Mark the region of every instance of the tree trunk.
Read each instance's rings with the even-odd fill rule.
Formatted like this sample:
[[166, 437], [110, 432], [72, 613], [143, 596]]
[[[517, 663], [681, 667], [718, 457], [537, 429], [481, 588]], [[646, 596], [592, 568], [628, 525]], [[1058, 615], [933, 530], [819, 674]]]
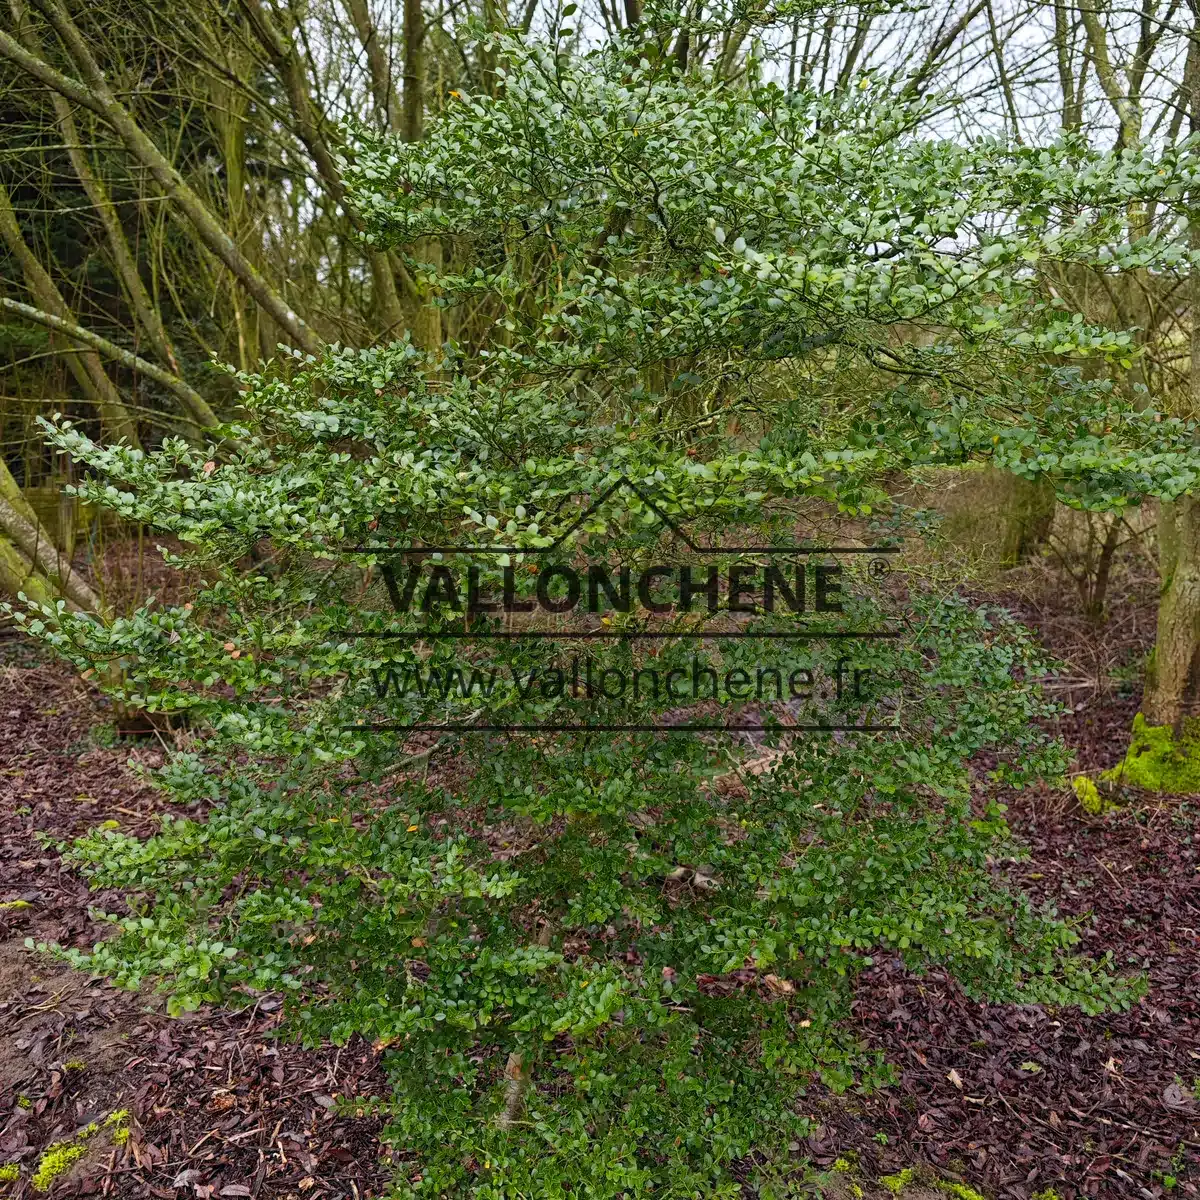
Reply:
[[1045, 542], [1052, 526], [1056, 501], [1053, 486], [1043, 479], [1030, 480], [1010, 475], [1000, 493], [1005, 496], [1002, 513], [998, 514], [1002, 523], [998, 557], [1002, 565], [1015, 566]]
[[1195, 695], [1197, 680], [1197, 648], [1200, 643], [1200, 500], [1186, 495], [1173, 502], [1161, 503], [1158, 530], [1161, 586], [1155, 650], [1147, 674], [1143, 703], [1143, 715], [1150, 726], [1171, 726], [1178, 735]]
[[1120, 538], [1121, 522], [1117, 517], [1109, 517], [1094, 573], [1091, 577], [1084, 600], [1085, 614], [1091, 622], [1098, 625], [1102, 623], [1105, 613], [1106, 598], [1113, 565]]
[[45, 579], [34, 569], [32, 565], [6, 537], [0, 535], [0, 596], [15, 599], [20, 593], [41, 604], [53, 605], [58, 597]]
[[[1151, 727], [1170, 726], [1177, 739], [1196, 693], [1200, 644], [1200, 499], [1189, 495], [1160, 504], [1158, 525], [1160, 593], [1155, 649], [1147, 672], [1142, 716]], [[1191, 313], [1190, 364], [1190, 417], [1200, 413], [1200, 272], [1193, 268], [1188, 282]], [[1196, 11], [1185, 71], [1185, 89], [1189, 103], [1191, 132], [1200, 132], [1200, 11]], [[1200, 196], [1190, 196], [1189, 240], [1193, 249], [1200, 249], [1200, 222], [1197, 211]]]
[[[29, 504], [5, 464], [0, 459], [0, 536], [7, 546], [39, 571], [48, 587], [56, 590], [72, 607], [95, 613], [103, 612], [103, 606], [98, 596], [72, 568], [68, 558], [62, 553]], [[27, 587], [26, 594], [34, 595]]]
[[[426, 75], [426, 24], [421, 0], [404, 0], [403, 11], [404, 33], [404, 79], [401, 135], [406, 142], [419, 142], [423, 133]], [[428, 286], [418, 284], [418, 304], [412, 319], [411, 330], [413, 343], [423, 350], [434, 351], [440, 348], [443, 340], [441, 310], [432, 305]], [[418, 261], [431, 264], [434, 269], [440, 271], [442, 264], [442, 246], [437, 238], [421, 238], [412, 246], [412, 257]]]

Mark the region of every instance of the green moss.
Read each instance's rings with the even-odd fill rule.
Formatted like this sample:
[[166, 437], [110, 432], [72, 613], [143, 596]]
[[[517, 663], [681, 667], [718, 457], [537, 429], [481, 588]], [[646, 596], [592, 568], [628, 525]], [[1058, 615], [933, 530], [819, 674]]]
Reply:
[[1183, 794], [1200, 793], [1200, 718], [1186, 718], [1177, 739], [1171, 726], [1150, 726], [1139, 712], [1134, 720], [1129, 749], [1121, 763], [1100, 775], [1102, 780], [1166, 794]]
[[18, 899], [4, 902], [0, 902], [0, 911], [8, 910], [9, 911], [27, 909], [31, 907], [30, 902]]
[[911, 1168], [906, 1168], [896, 1174], [881, 1177], [879, 1182], [885, 1189], [896, 1196], [915, 1179], [915, 1170]]
[[30, 1184], [35, 1192], [45, 1192], [50, 1189], [54, 1181], [70, 1170], [77, 1161], [85, 1155], [87, 1147], [83, 1139], [57, 1143], [48, 1148], [41, 1157]]
[[0, 1167], [0, 1183], [9, 1183], [14, 1182], [19, 1178], [20, 1172], [19, 1164], [13, 1162]]
[[850, 1163], [846, 1158], [838, 1157], [832, 1165], [832, 1170], [836, 1172], [849, 1172], [852, 1168]]
[[63, 1063], [64, 1070], [69, 1072], [76, 1071], [83, 1071], [87, 1069], [86, 1061], [75, 1059]]
[[79, 1132], [74, 1139], [54, 1144], [42, 1155], [31, 1182], [33, 1189], [40, 1192], [48, 1191], [56, 1179], [65, 1173], [86, 1153], [88, 1141], [103, 1129], [111, 1131], [110, 1136], [114, 1145], [124, 1145], [130, 1138], [129, 1109], [113, 1111], [101, 1124], [93, 1122]]
[[1062, 1200], [1058, 1192], [1052, 1188], [1048, 1188], [1033, 1194], [1032, 1200]]
[[1089, 777], [1085, 775], [1075, 776], [1071, 783], [1072, 789], [1083, 809], [1088, 813], [1099, 814], [1115, 806], [1112, 802], [1102, 796], [1095, 782]]
[[20, 1095], [17, 1099], [17, 1107], [24, 1109], [31, 1109], [33, 1106], [33, 1102], [31, 1098], [25, 1095]]
[[939, 1189], [960, 1200], [987, 1200], [982, 1194], [966, 1185], [958, 1182], [942, 1181], [937, 1184]]
[[113, 1143], [118, 1146], [124, 1146], [129, 1140], [131, 1132], [129, 1124], [130, 1115], [128, 1109], [123, 1109], [114, 1112], [107, 1117], [103, 1124], [103, 1128], [111, 1130], [110, 1136]]

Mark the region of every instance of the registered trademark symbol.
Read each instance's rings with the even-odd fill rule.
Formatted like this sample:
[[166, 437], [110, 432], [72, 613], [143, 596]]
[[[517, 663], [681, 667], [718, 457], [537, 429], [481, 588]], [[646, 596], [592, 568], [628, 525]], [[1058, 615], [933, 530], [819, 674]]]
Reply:
[[880, 558], [873, 558], [869, 564], [869, 573], [872, 578], [881, 578], [888, 574], [890, 570], [890, 564], [886, 559]]

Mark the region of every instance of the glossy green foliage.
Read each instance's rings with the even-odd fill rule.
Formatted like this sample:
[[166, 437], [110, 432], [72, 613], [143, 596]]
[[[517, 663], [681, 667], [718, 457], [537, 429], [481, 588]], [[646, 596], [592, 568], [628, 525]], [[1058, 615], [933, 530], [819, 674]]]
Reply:
[[[1198, 463], [1191, 428], [1137, 408], [1047, 356], [1129, 355], [1129, 334], [1092, 328], [1045, 301], [1034, 274], [1040, 258], [1172, 269], [1189, 255], [1173, 242], [1120, 246], [1114, 213], [1133, 196], [1175, 203], [1188, 163], [1096, 156], [1073, 144], [1038, 150], [923, 142], [911, 136], [904, 106], [873, 94], [836, 102], [676, 76], [620, 43], [581, 61], [505, 39], [499, 96], [462, 102], [423, 144], [364, 142], [348, 172], [374, 239], [404, 247], [423, 234], [452, 239], [472, 265], [435, 279], [443, 302], [493, 304], [498, 338], [427, 357], [407, 344], [288, 357], [241, 379], [245, 417], [220, 449], [169, 442], [153, 455], [94, 444], [63, 422], [50, 436], [89, 471], [84, 497], [177, 536], [203, 580], [186, 607], [151, 606], [111, 624], [32, 605], [25, 625], [126, 701], [185, 717], [204, 735], [154, 776], [179, 808], [148, 841], [98, 829], [70, 852], [98, 886], [130, 897], [107, 942], [73, 959], [131, 986], [159, 981], [176, 1011], [282, 990], [293, 1030], [305, 1039], [367, 1037], [387, 1053], [396, 1091], [377, 1101], [404, 1162], [398, 1195], [734, 1197], [748, 1171], [764, 1195], [783, 1194], [791, 1144], [806, 1132], [797, 1098], [814, 1074], [841, 1088], [887, 1078], [847, 1031], [854, 978], [881, 954], [950, 970], [970, 995], [999, 1002], [1122, 1006], [1140, 989], [1079, 952], [1073, 929], [1009, 890], [995, 862], [1014, 851], [993, 785], [1061, 776], [1066, 760], [1037, 723], [1052, 711], [1035, 682], [1050, 669], [1027, 634], [1004, 614], [919, 590], [889, 596], [849, 568], [842, 631], [894, 622], [904, 635], [855, 652], [892, 685], [886, 732], [767, 732], [763, 739], [596, 728], [670, 718], [667, 697], [611, 700], [540, 688], [570, 632], [547, 619], [542, 642], [468, 647], [435, 637], [466, 628], [460, 595], [396, 612], [382, 573], [392, 543], [499, 547], [479, 570], [493, 590], [509, 567], [527, 599], [533, 550], [562, 566], [598, 558], [636, 570], [681, 550], [667, 517], [705, 546], [745, 531], [759, 544], [793, 542], [828, 517], [886, 541], [903, 532], [883, 480], [915, 464], [986, 457], [1023, 476], [1047, 476], [1070, 502], [1102, 508], [1189, 488]], [[380, 693], [386, 673], [456, 667], [512, 679], [488, 694]], [[541, 731], [432, 734], [433, 758], [366, 724], [383, 718], [407, 724], [542, 725]], [[575, 650], [599, 671], [653, 658], [616, 639]], [[741, 643], [695, 650], [713, 668], [753, 666]], [[747, 628], [787, 632], [818, 615], [757, 612]], [[608, 611], [605, 629], [645, 630], [646, 617]], [[827, 718], [857, 719], [848, 700], [830, 702]], [[664, 667], [683, 660], [667, 641], [653, 652]]]

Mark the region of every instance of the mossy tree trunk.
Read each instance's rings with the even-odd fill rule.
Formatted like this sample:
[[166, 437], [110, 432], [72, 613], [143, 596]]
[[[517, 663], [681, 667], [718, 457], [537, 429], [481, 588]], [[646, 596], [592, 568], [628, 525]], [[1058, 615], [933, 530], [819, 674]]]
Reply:
[[1161, 586], [1155, 650], [1147, 673], [1142, 713], [1151, 726], [1170, 726], [1178, 732], [1196, 697], [1198, 678], [1197, 650], [1200, 645], [1200, 500], [1186, 495], [1175, 502], [1161, 504], [1158, 530]]
[[61, 597], [73, 608], [96, 613], [103, 612], [103, 603], [81, 576], [72, 570], [68, 556], [64, 554], [43, 525], [1, 458], [0, 461], [0, 589], [13, 597], [22, 592], [35, 601], [52, 604]]
[[39, 603], [52, 605], [59, 598], [52, 586], [36, 569], [9, 538], [0, 534], [0, 595], [15, 597], [22, 594]]
[[[1177, 737], [1196, 697], [1200, 640], [1200, 498], [1189, 495], [1159, 505], [1158, 539], [1161, 586], [1155, 647], [1147, 675], [1143, 704], [1144, 719], [1151, 726], [1171, 726]], [[1193, 417], [1200, 413], [1200, 271], [1192, 270], [1188, 284], [1191, 313], [1190, 360], [1190, 413]], [[1197, 12], [1185, 68], [1184, 91], [1189, 101], [1191, 132], [1200, 132], [1200, 8]], [[1190, 197], [1189, 240], [1194, 248], [1200, 249], [1199, 195]]]

